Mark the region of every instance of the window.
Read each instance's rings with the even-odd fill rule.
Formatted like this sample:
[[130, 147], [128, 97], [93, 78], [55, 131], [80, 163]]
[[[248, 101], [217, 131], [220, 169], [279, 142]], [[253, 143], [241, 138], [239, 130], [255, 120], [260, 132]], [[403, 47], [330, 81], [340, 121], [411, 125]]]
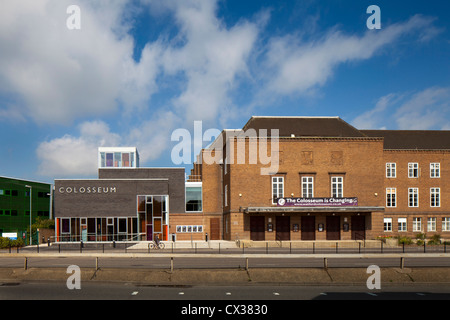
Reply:
[[442, 229], [443, 233], [445, 231], [450, 231], [450, 217], [443, 217], [442, 220]]
[[406, 232], [407, 230], [407, 218], [398, 218], [398, 231], [401, 232]]
[[342, 198], [343, 196], [343, 177], [332, 177], [331, 187], [332, 195], [333, 198]]
[[419, 164], [417, 163], [408, 163], [408, 177], [411, 178], [418, 178], [419, 176]]
[[440, 188], [430, 188], [430, 207], [440, 207]]
[[396, 178], [396, 163], [386, 163], [386, 177], [389, 178]]
[[386, 207], [396, 207], [396, 188], [387, 188], [386, 191]]
[[277, 203], [277, 199], [280, 198], [284, 197], [284, 178], [282, 177], [272, 177], [272, 204], [276, 204]]
[[130, 153], [122, 153], [122, 166], [125, 167], [130, 167]]
[[408, 191], [409, 204], [407, 205], [410, 207], [417, 207], [419, 206], [418, 201], [418, 188], [409, 188]]
[[418, 218], [416, 217], [414, 218], [413, 219], [413, 232], [421, 232], [422, 230], [422, 218]]
[[122, 167], [122, 154], [119, 152], [115, 152], [114, 155], [114, 167]]
[[433, 178], [440, 178], [440, 163], [430, 163], [430, 177]]
[[203, 226], [201, 225], [195, 225], [185, 226], [177, 225], [176, 228], [176, 232], [179, 233], [202, 233], [203, 231]]
[[106, 153], [106, 167], [113, 167], [113, 153]]
[[228, 187], [229, 186], [225, 185], [224, 196], [224, 205], [225, 207], [228, 206]]
[[434, 217], [432, 217], [427, 219], [427, 231], [431, 232], [435, 232], [436, 230], [436, 218]]
[[4, 189], [0, 189], [0, 195], [5, 195], [5, 190]]
[[384, 218], [384, 232], [392, 232], [392, 218]]
[[312, 198], [314, 197], [313, 178], [314, 177], [302, 177], [302, 197], [307, 198]]
[[101, 166], [102, 168], [106, 167], [106, 165], [105, 152], [101, 152], [100, 154], [101, 160]]
[[200, 186], [186, 186], [186, 211], [189, 212], [201, 212], [202, 210], [202, 187]]

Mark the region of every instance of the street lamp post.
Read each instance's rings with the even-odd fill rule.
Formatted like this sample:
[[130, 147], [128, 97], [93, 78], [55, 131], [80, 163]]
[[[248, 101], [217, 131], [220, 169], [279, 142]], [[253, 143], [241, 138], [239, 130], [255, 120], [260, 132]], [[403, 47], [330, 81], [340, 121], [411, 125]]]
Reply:
[[30, 208], [30, 233], [29, 237], [30, 241], [30, 245], [32, 245], [32, 186], [26, 185], [25, 186], [26, 188], [30, 188], [30, 206], [29, 204]]

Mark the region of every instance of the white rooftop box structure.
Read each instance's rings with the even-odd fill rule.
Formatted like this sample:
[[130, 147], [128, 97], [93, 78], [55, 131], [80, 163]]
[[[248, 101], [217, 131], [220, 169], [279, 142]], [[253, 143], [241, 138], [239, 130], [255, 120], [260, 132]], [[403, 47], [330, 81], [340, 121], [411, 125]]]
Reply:
[[139, 155], [136, 147], [98, 147], [98, 168], [139, 168]]

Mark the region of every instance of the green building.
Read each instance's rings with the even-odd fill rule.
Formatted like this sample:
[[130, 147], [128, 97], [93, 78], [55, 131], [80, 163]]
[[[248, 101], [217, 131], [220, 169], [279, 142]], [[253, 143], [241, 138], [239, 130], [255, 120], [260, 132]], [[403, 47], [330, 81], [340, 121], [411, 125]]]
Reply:
[[[14, 239], [14, 233], [18, 239], [23, 239], [25, 243], [29, 244], [29, 235], [27, 234], [30, 224], [35, 222], [38, 217], [42, 219], [48, 219], [52, 218], [51, 208], [52, 196], [52, 185], [47, 183], [32, 181], [18, 179], [0, 176], [0, 236], [6, 236]], [[30, 205], [31, 207], [31, 218], [30, 215]]]

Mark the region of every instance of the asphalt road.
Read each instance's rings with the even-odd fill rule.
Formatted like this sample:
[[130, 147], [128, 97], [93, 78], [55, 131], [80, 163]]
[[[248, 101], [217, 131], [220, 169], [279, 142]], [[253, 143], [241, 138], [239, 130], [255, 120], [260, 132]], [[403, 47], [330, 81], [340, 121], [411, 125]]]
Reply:
[[239, 301], [243, 304], [257, 303], [258, 301], [287, 300], [446, 300], [450, 299], [450, 287], [438, 284], [417, 286], [394, 285], [386, 286], [380, 290], [370, 290], [363, 286], [284, 286], [266, 285], [220, 286], [170, 286], [137, 285], [126, 283], [83, 283], [81, 289], [75, 289], [69, 290], [64, 283], [44, 282], [25, 282], [21, 283], [9, 283], [0, 285], [0, 300], [82, 300], [175, 300], [198, 301], [203, 300], [226, 301]]

